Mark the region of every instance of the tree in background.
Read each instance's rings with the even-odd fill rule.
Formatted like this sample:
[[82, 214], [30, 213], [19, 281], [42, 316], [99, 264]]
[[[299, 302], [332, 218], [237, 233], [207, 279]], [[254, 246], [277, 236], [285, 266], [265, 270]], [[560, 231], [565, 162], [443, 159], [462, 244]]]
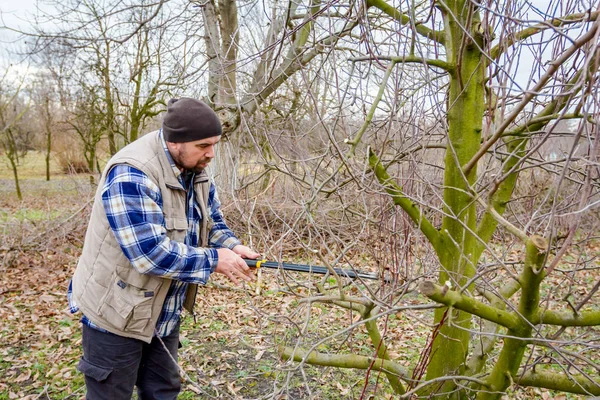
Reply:
[[52, 138], [58, 129], [57, 122], [61, 117], [60, 110], [58, 106], [56, 88], [53, 84], [54, 80], [51, 74], [44, 71], [35, 79], [32, 85], [31, 94], [32, 102], [35, 106], [35, 113], [39, 122], [38, 130], [44, 137], [46, 181], [50, 181], [51, 171], [50, 165], [52, 152]]
[[[70, 165], [74, 172], [100, 173], [101, 170], [98, 159], [98, 144], [104, 136], [104, 122], [105, 112], [100, 92], [101, 88], [90, 86], [85, 82], [80, 82], [80, 90], [73, 98], [74, 104], [66, 122], [78, 135], [83, 146], [83, 153], [86, 163], [85, 169], [78, 165]], [[93, 176], [90, 174], [90, 181], [93, 182]]]
[[[291, 77], [308, 66], [318, 56], [335, 47], [342, 38], [349, 35], [357, 24], [356, 8], [341, 6], [338, 14], [338, 7], [332, 4], [316, 1], [305, 4], [298, 2], [281, 3], [277, 2], [259, 8], [253, 3], [244, 5], [242, 10], [246, 17], [242, 26], [238, 20], [238, 4], [233, 1], [210, 1], [197, 4], [201, 8], [204, 25], [209, 74], [207, 87], [208, 101], [220, 113], [226, 133], [238, 129], [243, 119], [253, 116], [276, 91], [285, 91], [285, 85]], [[242, 72], [245, 77], [241, 86], [239, 76]], [[241, 129], [247, 129], [247, 122], [243, 122]], [[243, 56], [239, 54], [240, 49], [244, 50]]]
[[18, 169], [20, 161], [27, 152], [31, 136], [31, 132], [27, 130], [22, 126], [21, 121], [28, 110], [28, 105], [23, 101], [22, 97], [23, 81], [12, 77], [10, 68], [7, 68], [0, 78], [0, 145], [4, 154], [7, 158], [13, 173], [17, 196], [21, 201], [22, 195], [19, 180]]
[[69, 59], [70, 68], [55, 76], [61, 83], [63, 107], [69, 108], [74, 102], [64, 103], [65, 99], [73, 98], [83, 81], [89, 87], [102, 88], [87, 98], [95, 102], [87, 107], [80, 107], [81, 95], [77, 101], [79, 106], [76, 118], [82, 118], [81, 113], [87, 110], [94, 114], [87, 117], [99, 123], [103, 138], [107, 140], [109, 153], [113, 154], [122, 146], [138, 138], [148, 122], [161, 111], [164, 93], [181, 86], [187, 70], [180, 68], [177, 47], [181, 47], [187, 38], [186, 33], [181, 31], [182, 15], [186, 13], [186, 6], [181, 9], [164, 7], [165, 1], [156, 3], [90, 2], [83, 4], [75, 2], [47, 2], [49, 12], [40, 12], [36, 18], [35, 31], [25, 34], [35, 39], [29, 51], [39, 62], [57, 57]]
[[[336, 25], [334, 31], [325, 30], [333, 13], [329, 13], [330, 5], [315, 3], [306, 8], [300, 4], [291, 3], [284, 5], [273, 2], [269, 17], [252, 3], [244, 4], [228, 1], [218, 3], [158, 2], [57, 2], [47, 0], [35, 15], [34, 32], [20, 32], [31, 39], [30, 52], [43, 69], [47, 60], [59, 57], [50, 64], [59, 65], [66, 58], [70, 67], [54, 77], [60, 80], [63, 101], [77, 91], [80, 82], [103, 89], [95, 97], [100, 104], [102, 129], [110, 154], [139, 136], [148, 122], [163, 109], [166, 98], [179, 96], [204, 97], [221, 116], [226, 133], [237, 131], [243, 118], [252, 117], [259, 110], [269, 112], [268, 107], [260, 108], [268, 98], [280, 88], [283, 93], [288, 90], [285, 85], [289, 78], [309, 65], [313, 59], [335, 45], [340, 38], [350, 34], [352, 27], [346, 22]], [[343, 17], [355, 20], [354, 9], [350, 8]], [[240, 21], [238, 15], [240, 9], [245, 18]], [[63, 108], [75, 104], [63, 102]]]

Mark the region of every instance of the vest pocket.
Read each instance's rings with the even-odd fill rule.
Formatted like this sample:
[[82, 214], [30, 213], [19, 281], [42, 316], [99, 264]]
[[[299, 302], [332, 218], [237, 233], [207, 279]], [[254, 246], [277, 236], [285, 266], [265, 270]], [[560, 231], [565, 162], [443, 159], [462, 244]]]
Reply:
[[165, 227], [167, 232], [167, 236], [171, 239], [183, 243], [187, 234], [188, 226], [188, 222], [185, 217], [179, 218], [169, 217], [165, 217]]
[[152, 309], [159, 286], [156, 281], [150, 281], [152, 288], [140, 288], [128, 283], [117, 274], [115, 272], [111, 280], [111, 284], [107, 293], [100, 306], [99, 314], [118, 329], [127, 332], [144, 334], [148, 332], [148, 326], [152, 320]]

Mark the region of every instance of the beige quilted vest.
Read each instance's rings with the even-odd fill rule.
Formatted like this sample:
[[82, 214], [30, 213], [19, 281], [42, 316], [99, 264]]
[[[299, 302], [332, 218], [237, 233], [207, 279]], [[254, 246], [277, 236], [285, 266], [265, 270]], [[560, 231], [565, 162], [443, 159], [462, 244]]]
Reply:
[[[186, 192], [178, 180], [165, 153], [159, 133], [155, 131], [142, 137], [121, 150], [110, 160], [101, 177], [96, 194], [82, 252], [72, 281], [74, 299], [84, 315], [100, 327], [118, 335], [139, 339], [150, 343], [171, 282], [171, 280], [137, 272], [123, 253], [112, 232], [102, 204], [101, 193], [108, 172], [115, 164], [128, 164], [144, 172], [159, 188], [162, 196], [166, 233], [170, 239], [180, 242], [184, 241], [188, 227], [186, 213]], [[203, 216], [199, 238], [199, 247], [206, 246], [209, 229], [207, 207], [208, 195], [210, 184], [207, 173], [197, 174], [194, 181], [196, 198]], [[198, 285], [190, 284], [187, 289], [184, 307], [192, 312]]]

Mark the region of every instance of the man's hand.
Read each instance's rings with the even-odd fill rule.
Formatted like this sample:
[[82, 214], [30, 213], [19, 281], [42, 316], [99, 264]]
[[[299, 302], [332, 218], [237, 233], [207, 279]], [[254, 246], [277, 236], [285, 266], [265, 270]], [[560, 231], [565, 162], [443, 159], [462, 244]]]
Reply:
[[[254, 275], [242, 258], [240, 253], [236, 254], [236, 250], [240, 247], [243, 247], [252, 254], [256, 254], [257, 258], [259, 253], [255, 253], [245, 246], [238, 245], [234, 247], [233, 251], [226, 248], [221, 248], [217, 249], [218, 255], [218, 262], [215, 271], [216, 272], [226, 275], [231, 281], [237, 285], [240, 284], [239, 278], [248, 282], [254, 279]], [[243, 257], [252, 258], [247, 256], [246, 250], [243, 250]]]
[[261, 255], [248, 247], [243, 245], [235, 245], [237, 246], [233, 247], [232, 251], [238, 255], [243, 258], [252, 259], [257, 259]]

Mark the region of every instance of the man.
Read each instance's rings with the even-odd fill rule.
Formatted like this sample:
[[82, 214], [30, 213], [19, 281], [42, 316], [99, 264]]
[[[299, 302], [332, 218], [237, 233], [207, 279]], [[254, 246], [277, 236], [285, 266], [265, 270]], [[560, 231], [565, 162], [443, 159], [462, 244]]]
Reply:
[[130, 399], [136, 384], [139, 399], [175, 399], [180, 390], [180, 378], [176, 361], [179, 342], [179, 324], [182, 307], [192, 312], [198, 284], [205, 284], [212, 272], [222, 273], [235, 283], [252, 280], [253, 275], [242, 258], [256, 258], [260, 255], [242, 244], [224, 222], [215, 188], [204, 169], [215, 155], [215, 146], [221, 138], [221, 124], [216, 114], [203, 102], [189, 98], [169, 100], [161, 130], [146, 135], [122, 149], [108, 163], [102, 175], [93, 206], [82, 253], [69, 288], [69, 303], [72, 312], [82, 311], [82, 337], [83, 353], [78, 368], [85, 376], [88, 399]]

